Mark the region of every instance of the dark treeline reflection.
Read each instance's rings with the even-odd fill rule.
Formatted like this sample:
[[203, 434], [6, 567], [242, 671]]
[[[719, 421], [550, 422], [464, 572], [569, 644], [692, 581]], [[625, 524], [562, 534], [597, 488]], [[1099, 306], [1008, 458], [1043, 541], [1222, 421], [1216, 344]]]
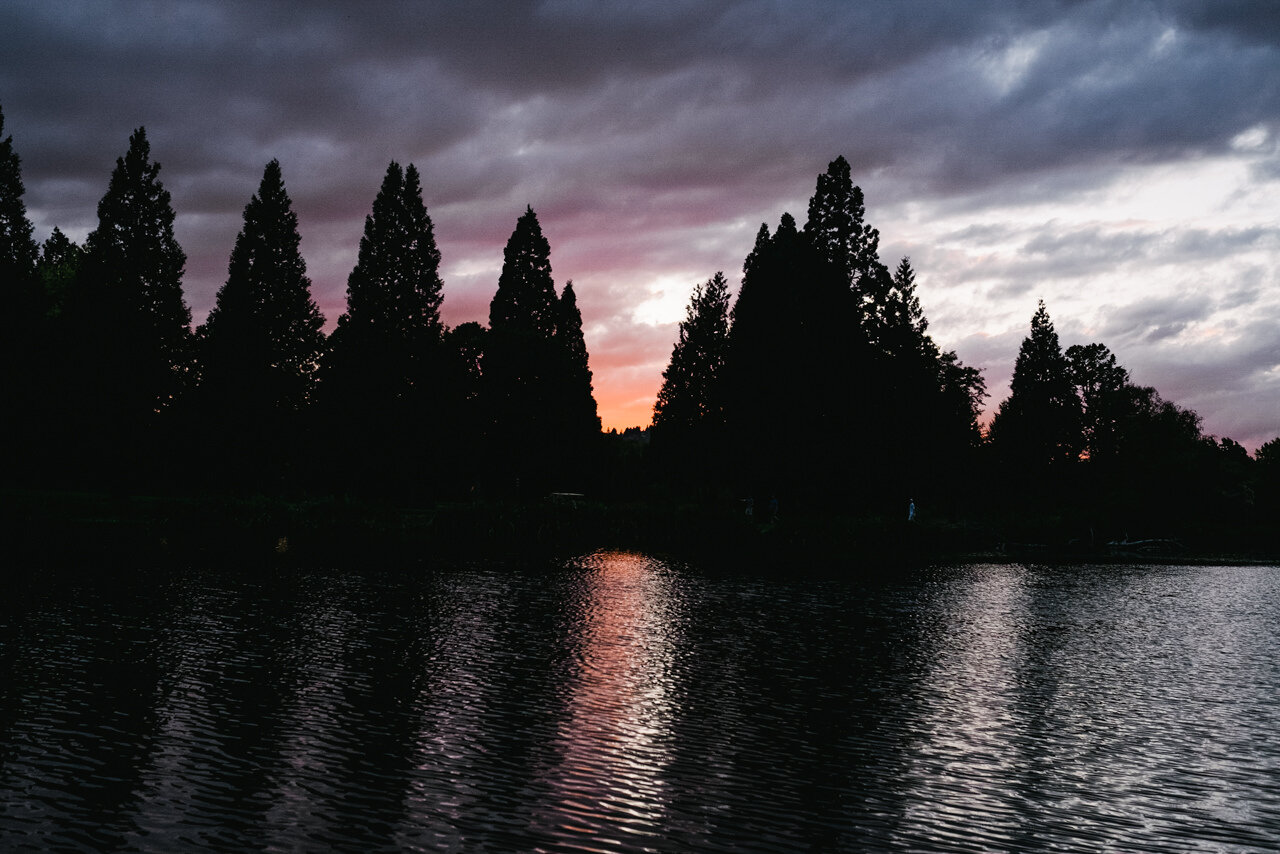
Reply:
[[194, 330], [181, 288], [186, 257], [173, 236], [174, 212], [141, 127], [109, 178], [95, 228], [80, 247], [57, 230], [39, 247], [23, 207], [19, 160], [9, 136], [0, 141], [0, 256], [2, 268], [6, 477], [14, 485], [118, 490], [211, 490], [233, 494], [355, 494], [395, 500], [539, 497], [555, 492], [726, 508], [747, 500], [760, 521], [782, 512], [904, 519], [911, 502], [923, 523], [981, 522], [1004, 539], [1033, 541], [1051, 535], [1090, 544], [1131, 536], [1207, 537], [1259, 545], [1280, 507], [1280, 442], [1272, 440], [1253, 457], [1233, 440], [1203, 435], [1198, 416], [1137, 385], [1102, 342], [1062, 349], [1043, 303], [1017, 357], [1012, 388], [985, 434], [977, 420], [986, 394], [982, 375], [932, 340], [907, 257], [891, 269], [878, 256], [879, 232], [866, 221], [863, 195], [842, 156], [819, 175], [803, 226], [786, 213], [774, 229], [761, 225], [734, 298], [723, 272], [695, 288], [663, 378], [650, 431], [602, 434], [573, 283], [556, 289], [548, 244], [532, 208], [519, 217], [507, 245], [487, 323], [441, 323], [441, 260], [416, 167], [391, 163], [372, 203], [347, 289], [347, 308], [327, 338], [311, 289], [280, 162], [268, 163], [230, 254], [227, 278], [205, 323]]

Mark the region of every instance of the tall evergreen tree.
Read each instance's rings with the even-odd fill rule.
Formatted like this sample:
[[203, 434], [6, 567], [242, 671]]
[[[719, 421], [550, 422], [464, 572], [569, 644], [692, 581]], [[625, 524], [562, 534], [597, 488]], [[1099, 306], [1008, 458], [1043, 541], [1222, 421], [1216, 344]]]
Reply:
[[656, 431], [679, 434], [705, 426], [723, 425], [724, 401], [723, 375], [729, 341], [729, 309], [730, 297], [727, 283], [722, 272], [717, 272], [711, 279], [695, 288], [678, 329], [678, 335], [655, 403], [653, 423]]
[[313, 400], [317, 366], [324, 342], [322, 316], [312, 297], [292, 203], [286, 191], [279, 162], [273, 159], [265, 168], [260, 187], [244, 208], [244, 224], [231, 251], [227, 280], [216, 296], [216, 305], [199, 331], [203, 361], [202, 400], [206, 417], [220, 431], [213, 441], [236, 460], [229, 468], [243, 468], [248, 475], [274, 479], [282, 476], [299, 449], [300, 412]]
[[72, 241], [58, 228], [54, 227], [49, 238], [43, 244], [37, 268], [38, 276], [43, 293], [44, 308], [51, 319], [61, 315], [80, 275], [84, 255], [83, 248]]
[[864, 221], [865, 205], [862, 189], [852, 183], [850, 165], [842, 155], [830, 163], [826, 172], [818, 176], [814, 195], [810, 199], [804, 233], [817, 250], [838, 266], [847, 277], [851, 287], [860, 288], [863, 281], [873, 274], [878, 263], [879, 232]]
[[725, 366], [728, 354], [730, 296], [724, 274], [718, 271], [711, 279], [695, 288], [679, 330], [654, 408], [652, 447], [662, 466], [678, 480], [713, 483], [720, 478], [725, 450]]
[[339, 320], [339, 329], [351, 329], [352, 347], [371, 346], [373, 341], [396, 342], [398, 351], [384, 356], [405, 360], [403, 364], [378, 366], [399, 375], [407, 375], [409, 354], [414, 348], [436, 344], [442, 332], [439, 314], [443, 288], [439, 273], [441, 257], [435, 241], [433, 225], [423, 201], [418, 172], [412, 164], [405, 170], [392, 161], [366, 221], [357, 263], [348, 279], [347, 311]]
[[357, 262], [348, 279], [347, 308], [329, 342], [323, 381], [328, 426], [338, 430], [348, 451], [345, 458], [350, 478], [380, 487], [419, 488], [427, 485], [429, 460], [437, 455], [443, 427], [435, 410], [447, 402], [441, 346], [443, 330], [438, 313], [443, 294], [439, 268], [441, 257], [423, 198], [417, 169], [411, 164], [405, 171], [394, 161], [389, 165], [363, 230]]
[[[531, 207], [520, 218], [504, 250], [504, 262], [497, 290], [490, 304], [490, 325], [483, 356], [483, 378], [489, 416], [492, 469], [500, 483], [518, 486], [527, 493], [535, 493], [577, 474], [570, 460], [576, 455], [575, 430], [567, 434], [566, 390], [571, 384], [566, 374], [571, 363], [580, 374], [574, 386], [581, 392], [584, 376], [589, 390], [589, 374], [580, 355], [572, 356], [581, 336], [581, 321], [574, 304], [566, 315], [557, 296], [549, 260], [550, 246]], [[576, 393], [582, 423], [587, 418], [587, 397]], [[559, 325], [577, 326], [556, 334]]]
[[106, 191], [98, 205], [98, 225], [87, 238], [75, 282], [62, 301], [53, 342], [53, 363], [65, 407], [50, 430], [50, 441], [61, 450], [55, 455], [73, 479], [107, 481], [119, 486], [178, 478], [173, 461], [181, 441], [174, 406], [194, 384], [195, 366], [188, 309], [181, 289], [186, 257], [174, 235], [171, 198], [159, 178], [160, 165], [151, 161], [150, 147], [143, 127], [130, 136], [128, 152], [117, 160]]
[[191, 316], [181, 290], [186, 258], [174, 235], [171, 198], [159, 178], [160, 164], [152, 162], [144, 127], [132, 134], [127, 155], [118, 159], [106, 193], [98, 204], [98, 227], [86, 238], [85, 253], [86, 286], [94, 291], [88, 298], [97, 315], [86, 320], [102, 327], [113, 339], [95, 362], [118, 373], [106, 383], [117, 392], [130, 413], [146, 412], [167, 407], [192, 383]]
[[1021, 344], [1015, 367], [1009, 398], [1000, 404], [991, 427], [992, 442], [998, 453], [1017, 471], [1031, 478], [1043, 475], [1050, 468], [1070, 465], [1077, 459], [1081, 449], [1080, 404], [1071, 381], [1069, 366], [1060, 346], [1058, 337], [1044, 304], [1041, 300], [1032, 320], [1030, 334]]
[[4, 137], [4, 115], [0, 109], [0, 282], [3, 286], [5, 299], [11, 312], [15, 287], [27, 288], [32, 282], [38, 255], [37, 245], [33, 237], [33, 225], [28, 219], [23, 197], [25, 190], [21, 177], [20, 159], [14, 149], [12, 135]]
[[529, 207], [520, 218], [504, 249], [504, 261], [496, 293], [491, 302], [489, 317], [491, 331], [501, 336], [510, 333], [548, 339], [554, 334], [557, 317], [557, 301], [549, 257], [550, 246], [543, 234], [535, 212]]
[[784, 213], [772, 238], [763, 226], [745, 266], [742, 286], [733, 308], [726, 368], [726, 410], [743, 487], [763, 499], [770, 493], [788, 493], [788, 500], [830, 492], [843, 480], [858, 397], [851, 395], [853, 356], [864, 344], [844, 272], [800, 234], [791, 215]]
[[23, 198], [25, 190], [20, 173], [20, 158], [14, 150], [11, 136], [3, 137], [4, 117], [0, 110], [0, 300], [4, 301], [0, 313], [0, 398], [5, 401], [6, 414], [0, 417], [0, 444], [4, 449], [3, 477], [23, 475], [36, 451], [31, 442], [39, 440], [42, 432], [37, 425], [46, 403], [42, 398], [48, 386], [36, 372], [44, 367], [47, 354], [40, 352], [46, 320], [45, 304], [36, 278], [37, 247]]
[[563, 386], [563, 401], [566, 438], [572, 442], [588, 442], [602, 429], [592, 385], [592, 373], [589, 366], [589, 358], [582, 327], [582, 319], [572, 281], [567, 281], [558, 301], [556, 326], [554, 339], [563, 361], [561, 382]]

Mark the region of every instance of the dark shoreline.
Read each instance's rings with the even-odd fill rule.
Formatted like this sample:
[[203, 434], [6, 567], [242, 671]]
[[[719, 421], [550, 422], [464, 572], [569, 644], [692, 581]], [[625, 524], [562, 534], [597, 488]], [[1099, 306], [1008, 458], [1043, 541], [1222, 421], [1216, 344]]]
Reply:
[[989, 521], [925, 520], [914, 523], [877, 517], [849, 517], [836, 514], [787, 516], [772, 520], [749, 519], [735, 506], [680, 505], [655, 501], [608, 504], [583, 500], [433, 502], [407, 505], [329, 496], [286, 498], [198, 495], [123, 495], [99, 492], [4, 490], [0, 496], [11, 530], [7, 551], [16, 565], [28, 567], [124, 567], [130, 565], [419, 565], [438, 560], [555, 558], [602, 549], [628, 549], [730, 568], [737, 566], [790, 571], [808, 561], [818, 572], [848, 574], [921, 563], [1280, 565], [1280, 554], [1270, 549], [1188, 548], [1175, 541], [1156, 543], [1151, 553], [1083, 547], [1062, 537], [1041, 543], [1006, 543]]

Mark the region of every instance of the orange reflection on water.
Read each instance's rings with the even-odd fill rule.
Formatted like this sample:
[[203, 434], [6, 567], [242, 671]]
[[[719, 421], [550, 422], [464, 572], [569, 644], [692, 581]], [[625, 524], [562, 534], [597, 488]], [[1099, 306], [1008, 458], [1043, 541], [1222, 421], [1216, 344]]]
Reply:
[[629, 844], [660, 835], [667, 797], [664, 773], [671, 760], [669, 726], [674, 709], [673, 670], [678, 628], [677, 609], [663, 564], [636, 553], [601, 552], [582, 559], [579, 640], [575, 671], [568, 686], [565, 718], [557, 734], [558, 765], [550, 771], [549, 783], [555, 792], [556, 815], [544, 817], [560, 829], [607, 846], [611, 840], [601, 836], [606, 827], [626, 833]]

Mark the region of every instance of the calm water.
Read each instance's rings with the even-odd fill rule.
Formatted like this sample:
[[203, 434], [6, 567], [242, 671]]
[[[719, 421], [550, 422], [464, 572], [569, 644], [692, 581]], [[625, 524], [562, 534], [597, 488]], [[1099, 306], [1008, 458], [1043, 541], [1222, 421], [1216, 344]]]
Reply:
[[472, 851], [1272, 851], [1280, 849], [1280, 567], [944, 567], [877, 582], [712, 574], [635, 555], [606, 553], [555, 567], [474, 566], [412, 572], [149, 572], [111, 585], [86, 574], [11, 580], [0, 606], [0, 850], [441, 850]]

